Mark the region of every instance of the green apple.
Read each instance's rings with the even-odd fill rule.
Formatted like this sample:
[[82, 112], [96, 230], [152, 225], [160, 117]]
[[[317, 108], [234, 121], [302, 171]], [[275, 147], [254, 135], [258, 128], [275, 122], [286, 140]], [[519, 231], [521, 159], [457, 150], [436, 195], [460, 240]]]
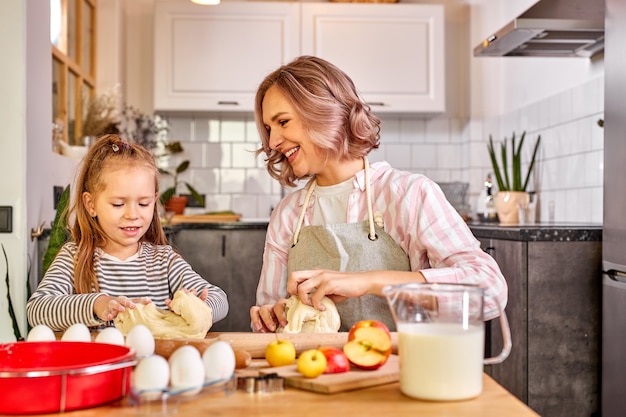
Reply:
[[310, 349], [301, 353], [297, 361], [297, 370], [304, 376], [308, 378], [314, 378], [324, 373], [327, 365], [327, 361], [323, 352], [317, 349]]
[[296, 349], [292, 342], [288, 340], [276, 339], [268, 344], [265, 351], [265, 358], [271, 367], [276, 367], [290, 365], [294, 363], [296, 358]]

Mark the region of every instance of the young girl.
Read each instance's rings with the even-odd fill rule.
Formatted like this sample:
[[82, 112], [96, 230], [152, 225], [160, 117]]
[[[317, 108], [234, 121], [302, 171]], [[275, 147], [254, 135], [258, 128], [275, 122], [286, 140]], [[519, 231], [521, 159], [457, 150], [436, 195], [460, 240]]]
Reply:
[[166, 309], [176, 290], [184, 289], [198, 295], [212, 310], [213, 323], [223, 319], [228, 311], [227, 297], [223, 290], [209, 283], [195, 272], [185, 260], [168, 245], [158, 215], [157, 206], [159, 187], [159, 173], [151, 154], [140, 145], [125, 142], [115, 135], [107, 135], [100, 138], [90, 149], [84, 160], [78, 179], [71, 207], [67, 216], [74, 221], [71, 229], [72, 239], [62, 247], [27, 304], [27, 317], [31, 326], [44, 324], [56, 331], [63, 331], [73, 324], [82, 323], [88, 326], [97, 326], [114, 319], [119, 313], [140, 303], [146, 304], [153, 302], [157, 308]]

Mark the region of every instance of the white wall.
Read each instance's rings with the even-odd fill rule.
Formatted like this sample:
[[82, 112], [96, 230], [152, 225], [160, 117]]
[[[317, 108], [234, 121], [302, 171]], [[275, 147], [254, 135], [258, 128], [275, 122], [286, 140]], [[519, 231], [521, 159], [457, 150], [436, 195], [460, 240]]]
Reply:
[[[491, 133], [496, 141], [510, 136], [514, 130], [518, 135], [525, 130], [531, 140], [541, 134], [542, 142], [533, 189], [539, 192], [540, 220], [549, 220], [548, 206], [550, 202], [555, 206], [555, 221], [602, 223], [603, 161], [603, 130], [597, 126], [597, 120], [603, 117], [604, 101], [604, 58], [600, 56], [593, 59], [579, 58], [495, 57], [470, 57], [471, 79], [471, 111], [469, 127], [469, 145], [472, 164], [469, 169], [474, 193], [478, 192], [476, 186], [490, 169], [485, 143]], [[471, 27], [470, 34], [472, 48], [536, 2], [527, 0], [494, 1], [490, 0], [473, 0], [471, 6]]]
[[[3, 110], [0, 114], [0, 126], [2, 126], [0, 160], [0, 205], [13, 206], [13, 232], [9, 234], [0, 234], [0, 242], [5, 248], [9, 261], [11, 294], [17, 310], [23, 307], [24, 289], [26, 270], [26, 218], [21, 214], [26, 208], [25, 196], [26, 178], [19, 173], [25, 172], [26, 162], [26, 117], [25, 113], [26, 107], [26, 4], [20, 0], [8, 0], [0, 3], [0, 48], [3, 52], [3, 63], [0, 67], [0, 106]], [[7, 273], [4, 257], [0, 254], [0, 330], [0, 341], [9, 341], [14, 340], [12, 328], [8, 313], [8, 305], [4, 280]], [[20, 321], [24, 319], [22, 314]]]

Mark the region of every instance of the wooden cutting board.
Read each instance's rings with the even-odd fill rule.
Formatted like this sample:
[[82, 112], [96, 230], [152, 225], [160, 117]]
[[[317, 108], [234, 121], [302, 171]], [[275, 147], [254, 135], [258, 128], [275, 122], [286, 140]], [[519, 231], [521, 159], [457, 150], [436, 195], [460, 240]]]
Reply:
[[301, 375], [297, 370], [295, 365], [281, 367], [265, 368], [258, 371], [263, 375], [273, 373], [277, 374], [285, 379], [285, 385], [304, 390], [326, 394], [331, 394], [365, 388], [373, 386], [386, 384], [395, 382], [399, 380], [399, 359], [397, 355], [391, 355], [386, 363], [380, 368], [376, 370], [361, 370], [353, 367], [349, 372], [336, 374], [323, 374], [315, 378], [307, 378]]

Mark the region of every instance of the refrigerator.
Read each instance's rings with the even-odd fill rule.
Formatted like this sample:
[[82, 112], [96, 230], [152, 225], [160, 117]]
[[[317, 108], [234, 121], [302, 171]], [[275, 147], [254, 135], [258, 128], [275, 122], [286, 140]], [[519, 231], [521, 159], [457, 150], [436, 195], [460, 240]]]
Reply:
[[602, 417], [626, 417], [626, 164], [624, 163], [626, 155], [626, 0], [606, 0], [605, 49], [604, 63], [605, 67], [604, 159], [604, 198], [602, 260], [602, 312], [601, 369], [601, 409]]

